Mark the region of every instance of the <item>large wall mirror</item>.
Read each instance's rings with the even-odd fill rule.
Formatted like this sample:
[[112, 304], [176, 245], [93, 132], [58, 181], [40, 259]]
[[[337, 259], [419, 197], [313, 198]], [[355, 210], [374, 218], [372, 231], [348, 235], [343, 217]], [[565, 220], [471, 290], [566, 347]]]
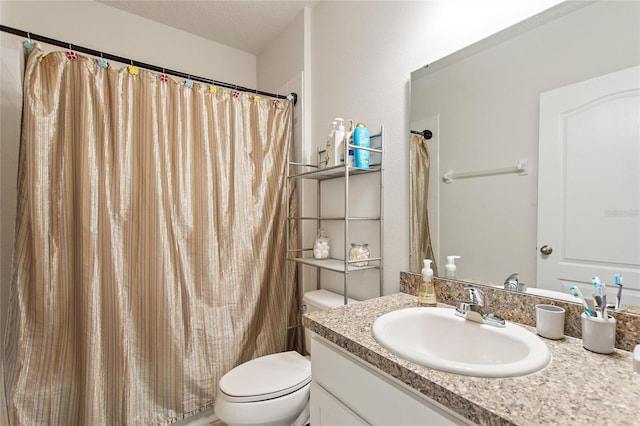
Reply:
[[[448, 255], [458, 255], [456, 279], [502, 287], [506, 278], [515, 272], [532, 293], [567, 299], [569, 286], [577, 284], [585, 295], [593, 294], [592, 277], [597, 276], [608, 285], [609, 301], [615, 297], [614, 274], [623, 274], [622, 302], [631, 313], [640, 303], [640, 2], [600, 1], [596, 2], [566, 2], [412, 73], [410, 130], [421, 133], [428, 128], [431, 138], [411, 134], [411, 272], [420, 272], [422, 257], [434, 256], [438, 276], [444, 276]], [[428, 245], [434, 254], [426, 254]]]

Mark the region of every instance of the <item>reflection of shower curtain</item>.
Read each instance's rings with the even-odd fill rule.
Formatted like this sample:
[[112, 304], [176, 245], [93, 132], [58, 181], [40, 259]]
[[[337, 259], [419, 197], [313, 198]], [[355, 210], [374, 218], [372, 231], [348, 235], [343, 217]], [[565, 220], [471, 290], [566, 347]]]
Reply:
[[99, 425], [168, 423], [213, 405], [218, 378], [236, 365], [259, 355], [286, 350], [287, 298], [295, 295], [285, 289], [286, 154], [290, 138], [291, 103], [196, 84], [191, 87], [143, 70], [100, 68], [94, 59], [57, 52], [42, 56], [37, 47], [26, 62], [15, 253], [9, 319], [5, 343], [5, 383], [11, 424]]
[[410, 138], [411, 180], [411, 243], [411, 260], [410, 271], [420, 271], [423, 266], [422, 259], [433, 259], [432, 268], [437, 276], [437, 266], [432, 247], [429, 227], [428, 212], [428, 202], [430, 158], [427, 145], [424, 139], [419, 135], [411, 134]]

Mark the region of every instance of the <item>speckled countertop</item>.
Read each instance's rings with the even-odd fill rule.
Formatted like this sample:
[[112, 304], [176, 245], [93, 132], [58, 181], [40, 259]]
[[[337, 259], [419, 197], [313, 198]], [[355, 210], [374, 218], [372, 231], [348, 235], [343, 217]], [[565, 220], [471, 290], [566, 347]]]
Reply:
[[[372, 322], [382, 314], [399, 309], [416, 306], [416, 298], [403, 292], [323, 311], [312, 312], [304, 315], [303, 325], [323, 337], [475, 423], [492, 425], [503, 424], [528, 425], [553, 424], [570, 425], [640, 425], [640, 375], [632, 371], [631, 352], [619, 350], [610, 355], [601, 355], [584, 350], [580, 339], [568, 337], [558, 341], [543, 339], [550, 349], [553, 357], [551, 364], [540, 372], [517, 378], [480, 378], [447, 373], [418, 365], [395, 356], [376, 343], [371, 331]], [[535, 328], [522, 326], [534, 332]]]

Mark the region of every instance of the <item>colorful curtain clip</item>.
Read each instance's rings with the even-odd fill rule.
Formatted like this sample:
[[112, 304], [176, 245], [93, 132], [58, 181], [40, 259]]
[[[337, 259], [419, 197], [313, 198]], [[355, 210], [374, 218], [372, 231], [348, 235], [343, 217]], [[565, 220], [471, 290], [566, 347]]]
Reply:
[[72, 46], [69, 42], [69, 49], [66, 53], [66, 57], [70, 60], [76, 60], [77, 58], [77, 54], [73, 51]]
[[28, 50], [30, 50], [34, 48], [35, 47], [35, 43], [30, 39], [30, 33], [27, 33], [27, 40], [23, 41], [23, 47]]
[[255, 95], [253, 98], [254, 103], [259, 103], [260, 99], [260, 96]]
[[193, 87], [194, 83], [192, 80], [188, 79], [184, 81], [186, 82], [184, 83], [187, 88], [191, 89]]
[[217, 87], [215, 86], [211, 86], [209, 87], [209, 91], [211, 94], [215, 94], [217, 91]]
[[108, 62], [102, 57], [97, 59], [97, 65], [101, 68], [108, 68]]
[[231, 94], [232, 94], [233, 98], [239, 98], [240, 94], [240, 92], [236, 90], [233, 90]]
[[138, 75], [139, 73], [139, 71], [137, 67], [133, 65], [129, 65], [131, 66], [128, 66], [128, 70], [129, 74], [134, 75]]

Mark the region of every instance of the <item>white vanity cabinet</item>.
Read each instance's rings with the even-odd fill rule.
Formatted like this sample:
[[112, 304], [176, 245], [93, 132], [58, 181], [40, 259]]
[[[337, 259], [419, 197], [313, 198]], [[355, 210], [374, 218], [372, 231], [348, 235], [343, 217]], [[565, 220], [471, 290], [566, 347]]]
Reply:
[[311, 426], [360, 425], [468, 425], [472, 423], [434, 401], [420, 394], [323, 338], [316, 335], [312, 343]]

